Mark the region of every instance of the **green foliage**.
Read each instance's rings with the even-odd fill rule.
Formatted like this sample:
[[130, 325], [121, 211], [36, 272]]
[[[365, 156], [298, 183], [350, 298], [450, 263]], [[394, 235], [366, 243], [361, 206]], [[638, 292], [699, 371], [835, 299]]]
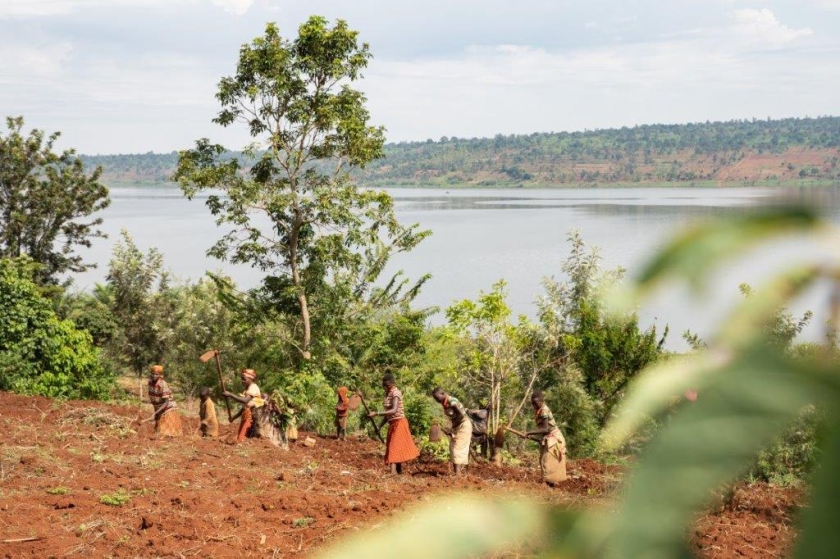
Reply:
[[110, 307], [113, 296], [112, 286], [97, 284], [94, 288], [92, 293], [87, 292], [63, 293], [56, 303], [56, 311], [60, 318], [71, 320], [81, 329], [86, 330], [91, 336], [96, 347], [103, 348], [108, 347], [118, 333], [118, 325]]
[[43, 131], [33, 129], [27, 137], [22, 134], [24, 122], [22, 117], [10, 118], [6, 119], [8, 135], [0, 135], [0, 258], [15, 258], [27, 255], [41, 265], [32, 276], [38, 284], [57, 284], [63, 273], [84, 271], [94, 266], [83, 262], [82, 257], [74, 252], [77, 247], [91, 247], [91, 238], [105, 237], [97, 228], [102, 222], [101, 218], [90, 218], [93, 214], [106, 208], [110, 202], [107, 188], [99, 183], [101, 169], [96, 169], [89, 177], [85, 172], [83, 164], [72, 149], [56, 154], [53, 147], [60, 134], [54, 133], [45, 139]]
[[108, 399], [113, 383], [113, 375], [101, 366], [98, 353], [88, 333], [77, 329], [72, 321], [58, 319], [48, 299], [44, 298], [34, 280], [36, 266], [28, 259], [0, 259], [0, 373], [0, 390], [11, 390], [25, 394], [34, 394], [57, 398]]
[[477, 301], [465, 300], [455, 303], [446, 310], [448, 326], [454, 335], [464, 337], [469, 343], [462, 345], [461, 362], [458, 377], [459, 383], [473, 400], [486, 402], [489, 409], [488, 432], [495, 433], [502, 424], [503, 417], [513, 412], [511, 404], [512, 396], [519, 391], [519, 371], [525, 357], [524, 350], [529, 325], [523, 316], [517, 326], [510, 322], [511, 311], [506, 302], [507, 291], [505, 281], [499, 281], [493, 285], [491, 291], [481, 293]]
[[473, 557], [489, 556], [494, 552], [502, 552], [515, 547], [515, 543], [541, 530], [545, 523], [542, 511], [526, 501], [512, 499], [496, 500], [452, 496], [437, 498], [435, 502], [405, 515], [386, 530], [377, 531], [376, 536], [367, 539], [359, 537], [344, 541], [317, 556], [322, 558], [367, 557], [379, 557], [396, 556], [407, 559]]
[[161, 362], [164, 354], [172, 308], [169, 290], [168, 274], [163, 270], [163, 258], [160, 252], [153, 248], [144, 254], [136, 245], [128, 232], [123, 230], [121, 234], [121, 240], [115, 243], [107, 277], [107, 303], [114, 319], [120, 326], [111, 344], [118, 348], [115, 353], [122, 364], [137, 375], [141, 375], [150, 364]]
[[[313, 317], [327, 317], [333, 290], [362, 294], [383, 269], [392, 253], [413, 249], [428, 233], [400, 225], [393, 212], [393, 201], [387, 193], [360, 189], [350, 180], [349, 169], [361, 167], [381, 156], [385, 130], [370, 125], [365, 96], [349, 86], [359, 79], [371, 56], [368, 45], [358, 43], [357, 34], [340, 19], [330, 28], [324, 18], [314, 16], [300, 26], [297, 39], [284, 39], [275, 24], [268, 24], [264, 35], [241, 47], [236, 75], [221, 79], [217, 97], [223, 107], [214, 122], [226, 127], [238, 122], [247, 125], [254, 140], [265, 147], [265, 151], [246, 150], [242, 159], [227, 156], [224, 148], [201, 139], [194, 150], [181, 152], [175, 178], [189, 198], [206, 189], [215, 189], [206, 202], [219, 225], [231, 230], [210, 249], [209, 254], [236, 263], [247, 263], [268, 273], [261, 296], [278, 315], [299, 318], [288, 329], [294, 336], [288, 340], [306, 361], [312, 357]], [[258, 212], [267, 220], [254, 219]], [[315, 330], [316, 339], [324, 334]]]
[[[570, 255], [560, 268], [567, 279], [561, 283], [552, 278], [544, 280], [546, 294], [538, 300], [539, 319], [549, 341], [546, 345], [557, 372], [553, 380], [551, 376], [539, 384], [544, 388], [551, 388], [554, 380], [581, 379], [587, 398], [574, 398], [569, 403], [577, 413], [573, 430], [580, 430], [584, 437], [576, 443], [591, 451], [593, 442], [590, 438], [593, 433], [589, 419], [580, 414], [585, 411], [594, 412], [598, 423], [602, 424], [608, 419], [613, 408], [622, 396], [627, 385], [640, 371], [660, 357], [668, 329], [659, 339], [655, 325], [642, 332], [635, 312], [611, 313], [601, 302], [601, 294], [615, 286], [624, 274], [622, 269], [607, 272], [601, 271], [599, 254], [596, 248], [588, 249], [579, 232], [573, 230], [568, 237], [571, 248]], [[568, 396], [580, 395], [573, 383], [562, 390]], [[558, 413], [565, 420], [564, 402], [560, 402]], [[577, 372], [563, 373], [563, 369], [572, 365]]]
[[818, 444], [821, 427], [825, 425], [826, 418], [813, 407], [809, 407], [797, 417], [795, 421], [782, 435], [775, 438], [771, 444], [763, 449], [758, 455], [749, 473], [751, 478], [779, 484], [784, 484], [792, 480], [804, 480], [812, 471], [817, 462], [820, 455]]
[[110, 506], [120, 507], [130, 501], [131, 497], [128, 493], [121, 489], [121, 490], [111, 494], [105, 494], [100, 497], [100, 503]]
[[435, 442], [430, 441], [427, 433], [419, 435], [415, 432], [414, 437], [417, 442], [418, 448], [423, 456], [425, 456], [439, 462], [446, 462], [450, 460], [450, 455], [448, 439], [445, 437], [439, 441]]

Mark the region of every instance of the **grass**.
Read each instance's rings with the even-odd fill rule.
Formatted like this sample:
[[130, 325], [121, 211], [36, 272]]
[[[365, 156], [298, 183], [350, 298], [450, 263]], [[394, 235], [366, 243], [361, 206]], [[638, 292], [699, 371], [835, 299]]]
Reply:
[[121, 506], [125, 504], [131, 500], [131, 496], [123, 490], [120, 490], [114, 493], [102, 495], [100, 498], [100, 503], [110, 506]]
[[298, 518], [293, 521], [293, 526], [296, 528], [303, 528], [309, 526], [315, 519], [311, 517], [304, 517], [302, 518]]
[[66, 487], [61, 486], [59, 487], [52, 488], [46, 490], [46, 493], [52, 495], [66, 495], [70, 493], [70, 489]]

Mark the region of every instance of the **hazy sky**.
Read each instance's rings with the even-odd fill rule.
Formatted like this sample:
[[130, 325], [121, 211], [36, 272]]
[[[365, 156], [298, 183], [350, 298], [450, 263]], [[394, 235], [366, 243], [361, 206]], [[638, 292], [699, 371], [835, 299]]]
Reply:
[[87, 154], [182, 150], [204, 135], [238, 149], [248, 141], [243, 130], [224, 130], [210, 122], [217, 110], [214, 94], [219, 77], [233, 73], [239, 46], [261, 34], [267, 21], [276, 21], [285, 35], [294, 35], [299, 24], [312, 14], [346, 19], [370, 45], [375, 57], [358, 87], [367, 93], [374, 122], [386, 126], [390, 141], [602, 128], [647, 123], [840, 114], [840, 0], [413, 0], [0, 0], [0, 115], [24, 115], [29, 125], [63, 132], [63, 143]]

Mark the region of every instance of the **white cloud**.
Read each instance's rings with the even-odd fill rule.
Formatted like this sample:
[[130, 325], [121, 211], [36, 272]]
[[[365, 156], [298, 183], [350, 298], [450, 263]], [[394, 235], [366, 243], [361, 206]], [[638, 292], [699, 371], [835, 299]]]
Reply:
[[[164, 6], [169, 7], [176, 5], [193, 5], [205, 0], [0, 0], [0, 19], [11, 18], [58, 16], [85, 10], [97, 8], [130, 7], [141, 7], [152, 8]], [[214, 4], [233, 14], [242, 15], [253, 5], [254, 0], [209, 0]]]
[[770, 9], [740, 9], [732, 12], [731, 17], [734, 23], [732, 31], [745, 38], [754, 42], [776, 46], [781, 46], [801, 37], [813, 35], [813, 30], [809, 27], [794, 29], [781, 23]]
[[241, 15], [248, 11], [254, 2], [254, 0], [212, 0], [213, 3], [222, 7], [226, 11], [237, 15]]
[[32, 76], [48, 76], [57, 74], [65, 63], [70, 57], [74, 47], [69, 43], [64, 42], [51, 45], [39, 47], [20, 44], [0, 44], [0, 82], [14, 83]]

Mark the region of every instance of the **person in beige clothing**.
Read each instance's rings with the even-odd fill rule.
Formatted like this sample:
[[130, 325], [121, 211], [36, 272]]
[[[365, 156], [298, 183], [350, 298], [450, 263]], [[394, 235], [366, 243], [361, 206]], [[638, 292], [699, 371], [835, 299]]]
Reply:
[[210, 396], [210, 389], [207, 387], [202, 387], [199, 392], [201, 400], [200, 409], [200, 429], [203, 437], [218, 437], [219, 430], [219, 426], [214, 403]]
[[456, 398], [447, 394], [442, 388], [438, 387], [433, 390], [432, 395], [435, 400], [442, 405], [444, 412], [450, 420], [452, 429], [443, 429], [450, 438], [450, 461], [453, 466], [453, 475], [460, 475], [469, 462], [469, 455], [472, 438], [472, 423], [463, 404]]

